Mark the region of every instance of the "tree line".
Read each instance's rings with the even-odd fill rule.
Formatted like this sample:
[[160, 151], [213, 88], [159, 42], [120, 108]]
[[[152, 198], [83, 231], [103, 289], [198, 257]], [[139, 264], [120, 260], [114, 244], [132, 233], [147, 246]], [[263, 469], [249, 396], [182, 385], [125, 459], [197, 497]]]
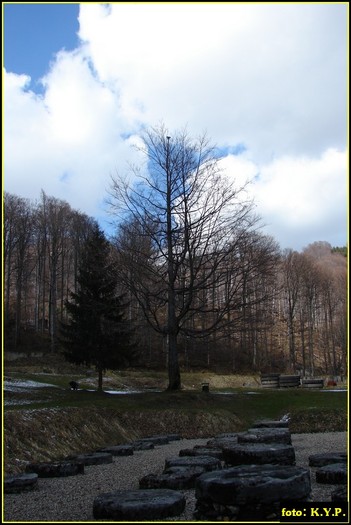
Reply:
[[[273, 238], [263, 234], [246, 185], [240, 185], [222, 173], [215, 149], [205, 135], [193, 140], [185, 130], [170, 135], [164, 125], [144, 131], [141, 149], [146, 165], [134, 167], [128, 177], [117, 175], [111, 179], [109, 195], [110, 210], [118, 219], [114, 235], [107, 241], [116, 282], [116, 293], [127, 297], [126, 310], [139, 350], [136, 365], [147, 367], [168, 367], [169, 389], [180, 389], [180, 370], [196, 368], [232, 372], [247, 370], [276, 371], [300, 371], [304, 375], [323, 373], [337, 375], [346, 374], [346, 251], [323, 242], [313, 243], [300, 253], [292, 250], [282, 251]], [[40, 199], [35, 203], [8, 193], [4, 194], [4, 301], [5, 349], [20, 347], [25, 330], [48, 335], [52, 352], [59, 350], [59, 326], [71, 318], [67, 303], [79, 290], [78, 270], [86, 252], [87, 240], [96, 227], [96, 220], [72, 209], [67, 203], [42, 193]]]

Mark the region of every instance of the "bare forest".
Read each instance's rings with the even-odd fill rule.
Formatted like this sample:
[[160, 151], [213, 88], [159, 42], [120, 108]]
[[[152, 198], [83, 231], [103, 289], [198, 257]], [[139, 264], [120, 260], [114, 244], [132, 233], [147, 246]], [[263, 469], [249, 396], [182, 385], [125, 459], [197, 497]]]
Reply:
[[[230, 373], [249, 371], [274, 372], [297, 372], [305, 376], [346, 374], [347, 265], [346, 250], [333, 248], [326, 242], [316, 242], [308, 246], [300, 253], [289, 249], [281, 251], [274, 240], [255, 231], [239, 237], [229, 257], [217, 257], [215, 266], [210, 266], [207, 257], [192, 262], [188, 272], [177, 276], [183, 285], [177, 292], [182, 314], [177, 342], [179, 365], [182, 370], [208, 370]], [[67, 320], [66, 302], [77, 288], [77, 270], [85, 240], [95, 223], [93, 219], [71, 208], [69, 204], [43, 193], [36, 203], [11, 194], [4, 193], [4, 261], [3, 265], [5, 356], [12, 352], [60, 352], [59, 323]], [[137, 229], [141, 226], [131, 222], [125, 224], [110, 241], [110, 256], [115, 268], [115, 277], [121, 292], [128, 295], [128, 318], [132, 324], [139, 352], [132, 366], [162, 369], [168, 367], [167, 334], [162, 328], [168, 301], [154, 278], [163, 272], [149, 236]], [[192, 277], [198, 284], [191, 289], [184, 287], [184, 281]], [[190, 292], [193, 296], [191, 309], [184, 309]], [[132, 280], [125, 279], [126, 262], [133, 276]], [[141, 301], [134, 292], [144, 295]], [[178, 252], [179, 259], [186, 256]]]

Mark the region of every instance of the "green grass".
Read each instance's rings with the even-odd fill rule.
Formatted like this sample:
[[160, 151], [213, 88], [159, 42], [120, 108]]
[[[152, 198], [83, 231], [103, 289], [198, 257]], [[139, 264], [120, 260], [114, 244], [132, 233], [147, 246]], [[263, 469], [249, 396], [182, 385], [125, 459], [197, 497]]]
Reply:
[[[54, 384], [60, 388], [45, 387], [31, 390], [28, 394], [20, 394], [26, 397], [26, 401], [31, 400], [31, 404], [19, 405], [14, 405], [13, 409], [64, 407], [100, 407], [122, 410], [147, 410], [152, 409], [163, 410], [167, 409], [184, 410], [201, 410], [212, 413], [222, 410], [234, 413], [242, 420], [252, 421], [259, 418], [278, 418], [285, 414], [303, 410], [339, 410], [347, 413], [347, 392], [332, 392], [308, 389], [279, 389], [275, 390], [263, 389], [231, 389], [231, 394], [221, 394], [220, 391], [205, 393], [198, 390], [174, 392], [144, 392], [140, 394], [111, 394], [104, 392], [91, 391], [87, 388], [77, 391], [69, 390], [67, 377], [40, 375], [41, 382]], [[39, 381], [38, 376], [30, 374], [25, 378]], [[79, 381], [80, 377], [71, 377]]]

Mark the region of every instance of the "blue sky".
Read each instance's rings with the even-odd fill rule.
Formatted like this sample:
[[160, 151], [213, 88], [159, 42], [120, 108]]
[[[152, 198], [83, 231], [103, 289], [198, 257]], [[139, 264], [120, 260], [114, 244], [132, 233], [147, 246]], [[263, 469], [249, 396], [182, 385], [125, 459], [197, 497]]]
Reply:
[[32, 77], [31, 89], [36, 92], [43, 92], [39, 80], [47, 72], [50, 61], [54, 60], [55, 53], [61, 49], [72, 50], [78, 45], [77, 35], [79, 27], [78, 20], [79, 4], [9, 4], [4, 4], [4, 63], [6, 70], [19, 74], [25, 73]]
[[347, 238], [347, 57], [347, 4], [251, 3], [116, 3], [112, 4], [2, 4], [4, 17], [4, 152], [5, 190], [36, 200], [42, 188], [47, 194], [67, 201], [71, 206], [99, 219], [106, 225], [108, 218], [105, 201], [111, 174], [126, 173], [130, 164], [142, 162], [132, 145], [138, 144], [140, 129], [163, 121], [170, 131], [186, 127], [196, 137], [205, 131], [224, 156], [222, 168], [239, 183], [251, 179], [250, 191], [265, 226], [263, 231], [273, 236], [283, 248], [301, 249], [313, 241], [326, 241], [333, 245], [345, 245]]

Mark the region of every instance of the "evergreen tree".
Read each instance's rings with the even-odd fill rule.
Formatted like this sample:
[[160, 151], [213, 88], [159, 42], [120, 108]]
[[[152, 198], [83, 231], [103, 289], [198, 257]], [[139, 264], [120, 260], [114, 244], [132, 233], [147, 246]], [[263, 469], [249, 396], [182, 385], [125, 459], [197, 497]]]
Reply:
[[128, 364], [134, 353], [130, 329], [124, 315], [126, 305], [122, 303], [122, 296], [117, 295], [117, 285], [110, 258], [109, 244], [101, 230], [96, 225], [86, 242], [83, 250], [78, 272], [78, 293], [71, 293], [71, 300], [66, 302], [66, 306], [70, 319], [69, 323], [61, 323], [61, 341], [65, 349], [64, 355], [67, 360], [76, 364], [94, 365], [98, 372], [98, 389], [102, 391], [102, 383], [103, 373], [108, 369], [116, 369], [124, 365]]

